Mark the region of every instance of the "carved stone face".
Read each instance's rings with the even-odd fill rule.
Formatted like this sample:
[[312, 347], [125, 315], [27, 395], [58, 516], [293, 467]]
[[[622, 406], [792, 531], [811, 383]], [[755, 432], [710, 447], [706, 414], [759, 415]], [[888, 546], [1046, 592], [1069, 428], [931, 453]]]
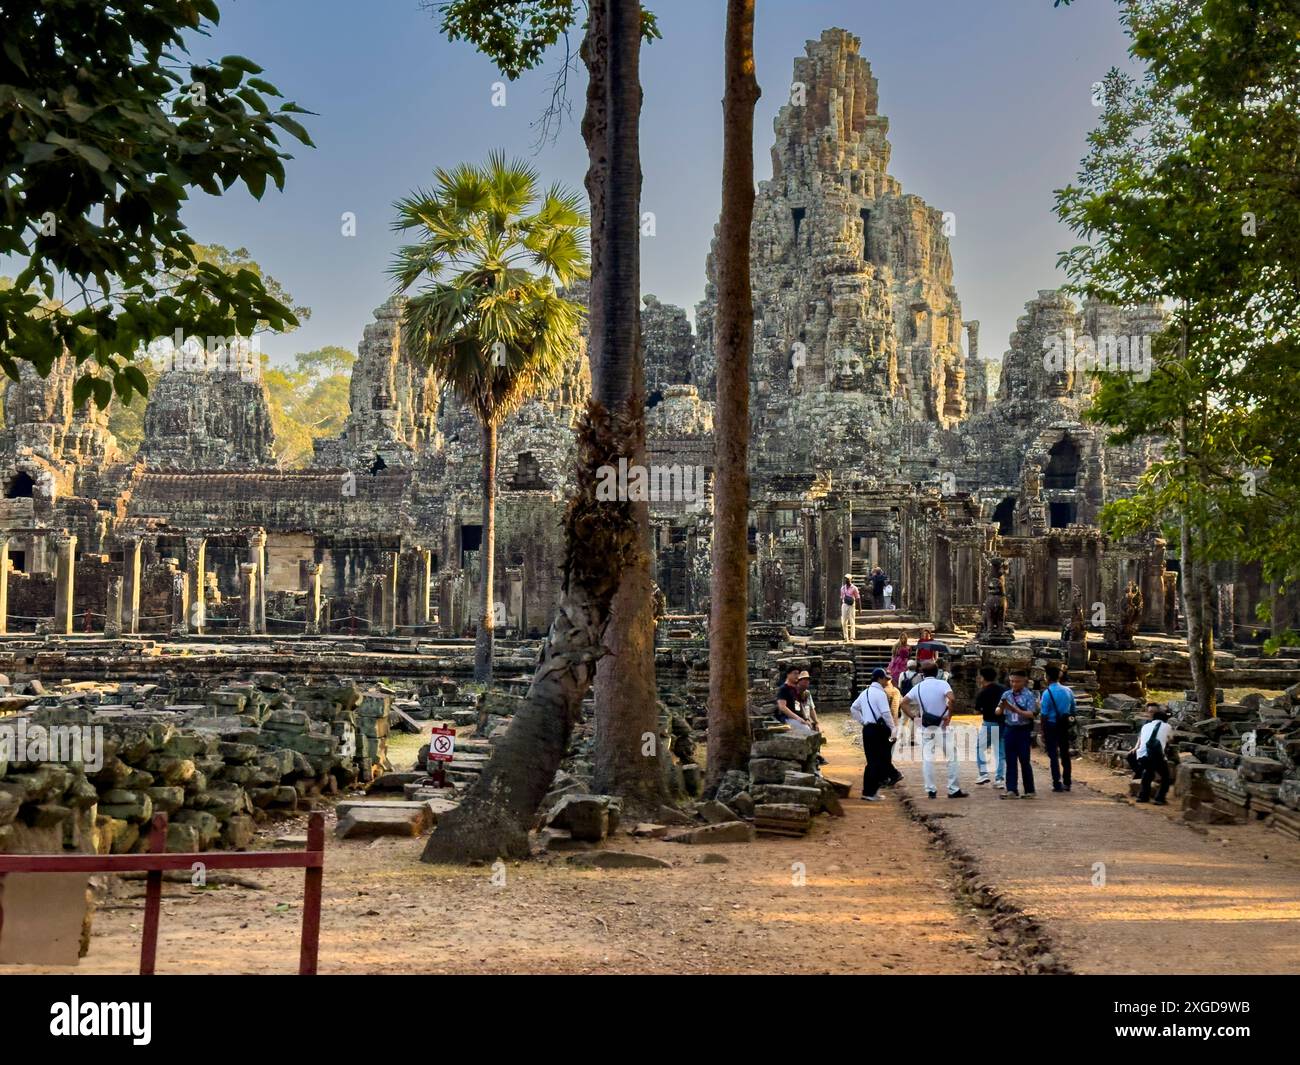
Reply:
[[865, 365], [861, 356], [855, 350], [842, 348], [835, 351], [832, 357], [832, 382], [835, 387], [841, 389], [849, 389], [862, 386], [865, 378]]

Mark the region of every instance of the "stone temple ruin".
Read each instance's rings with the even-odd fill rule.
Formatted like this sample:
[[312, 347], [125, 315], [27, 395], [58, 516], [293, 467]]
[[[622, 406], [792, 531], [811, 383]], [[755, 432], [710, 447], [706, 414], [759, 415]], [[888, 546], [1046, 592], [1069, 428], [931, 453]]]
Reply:
[[[1158, 307], [1112, 308], [1043, 289], [1025, 304], [991, 396], [976, 322], [963, 317], [943, 215], [891, 176], [887, 118], [879, 113], [877, 83], [852, 34], [832, 28], [808, 43], [793, 72], [804, 93], [776, 116], [771, 179], [760, 183], [752, 235], [755, 334], [752, 368], [751, 675], [763, 699], [777, 663], [805, 662], [825, 703], [847, 702], [900, 628], [927, 623], [966, 655], [953, 674], [967, 685], [981, 661], [1033, 664], [1074, 647], [1072, 678], [1081, 689], [1140, 694], [1145, 683], [1189, 687], [1185, 652], [1133, 648], [1132, 636], [1177, 633], [1176, 564], [1157, 535], [1116, 542], [1098, 528], [1100, 508], [1129, 491], [1155, 454], [1155, 443], [1113, 447], [1082, 417], [1095, 383], [1083, 367], [1044, 354], [1080, 338], [1132, 355], [1163, 325]], [[140, 453], [126, 460], [99, 412], [72, 405], [73, 367], [60, 361], [44, 380], [28, 366], [6, 387], [0, 447], [0, 670], [15, 677], [153, 683], [183, 663], [188, 673], [169, 688], [190, 719], [256, 704], [253, 725], [291, 731], [385, 701], [343, 685], [305, 697], [325, 709], [281, 721], [267, 694], [340, 677], [468, 676], [481, 536], [478, 426], [409, 354], [395, 297], [365, 326], [351, 383], [350, 413], [340, 437], [318, 441], [308, 467], [277, 469], [266, 389], [256, 372], [168, 367], [149, 398]], [[664, 701], [698, 732], [707, 679], [704, 634], [709, 590], [716, 289], [711, 255], [693, 329], [684, 310], [643, 297], [649, 462], [663, 488], [651, 502], [655, 578], [665, 600], [657, 656]], [[529, 646], [547, 628], [563, 559], [561, 524], [573, 459], [571, 427], [590, 386], [581, 348], [561, 386], [527, 404], [501, 428], [495, 600], [502, 662], [526, 670]], [[1283, 627], [1297, 616], [1297, 604], [1244, 565], [1219, 572], [1219, 644], [1242, 650], [1220, 667], [1224, 682], [1271, 684], [1278, 673], [1252, 653], [1264, 632], [1255, 610], [1266, 601]], [[257, 764], [259, 800], [290, 801], [289, 764], [242, 750], [224, 752], [226, 768]], [[857, 645], [843, 640], [837, 586], [847, 572], [866, 590]], [[289, 652], [295, 680], [226, 692], [200, 681], [284, 669]], [[893, 580], [895, 610], [871, 609], [867, 574], [877, 565]], [[193, 746], [159, 727], [141, 759]], [[382, 758], [347, 767], [348, 780], [388, 769]], [[1059, 640], [1078, 603], [1085, 632]], [[196, 747], [223, 774], [221, 751], [205, 741]], [[316, 764], [297, 775], [315, 789], [326, 771]], [[155, 713], [164, 698], [124, 700]]]

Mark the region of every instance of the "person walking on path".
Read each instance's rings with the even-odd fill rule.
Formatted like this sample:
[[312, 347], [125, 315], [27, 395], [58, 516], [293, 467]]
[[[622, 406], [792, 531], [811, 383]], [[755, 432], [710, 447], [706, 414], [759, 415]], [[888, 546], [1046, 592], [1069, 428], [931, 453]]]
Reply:
[[1018, 776], [1023, 776], [1024, 798], [1032, 798], [1035, 794], [1034, 782], [1030, 754], [1030, 745], [1034, 719], [1037, 712], [1037, 699], [1028, 686], [1028, 674], [1022, 670], [1014, 670], [1010, 675], [1011, 687], [1002, 694], [998, 709], [1003, 721], [1003, 732], [1006, 756], [1006, 791], [1000, 798], [1020, 799]]
[[897, 684], [902, 673], [907, 669], [911, 653], [910, 643], [907, 633], [903, 631], [894, 646], [891, 659], [887, 670], [893, 682]]
[[855, 699], [850, 709], [851, 718], [862, 726], [863, 746], [867, 761], [863, 777], [861, 800], [872, 802], [881, 801], [878, 791], [880, 786], [891, 777], [890, 746], [896, 730], [896, 725], [884, 684], [888, 675], [884, 669], [877, 668], [873, 671], [871, 684]]
[[889, 579], [880, 567], [876, 566], [873, 570], [870, 579], [872, 592], [873, 608], [879, 610], [884, 608], [884, 589]]
[[1137, 802], [1146, 803], [1150, 801], [1151, 786], [1156, 775], [1160, 776], [1160, 785], [1153, 803], [1166, 806], [1166, 796], [1172, 782], [1172, 774], [1166, 755], [1173, 730], [1167, 721], [1168, 711], [1157, 704], [1148, 704], [1152, 719], [1141, 727], [1137, 743], [1130, 755], [1130, 764], [1141, 770], [1141, 784]]
[[910, 721], [902, 711], [903, 699], [892, 679], [887, 674], [883, 682], [890, 704], [890, 710], [896, 724], [896, 728], [889, 744], [885, 784], [892, 785], [902, 780], [902, 775], [893, 764], [892, 759], [896, 743], [904, 721]]
[[1045, 669], [1048, 684], [1039, 699], [1043, 741], [1049, 758], [1054, 792], [1069, 792], [1071, 788], [1071, 760], [1070, 747], [1076, 710], [1075, 696], [1070, 688], [1060, 683], [1061, 667], [1051, 662]]
[[955, 697], [949, 684], [937, 678], [937, 664], [932, 661], [922, 665], [922, 678], [907, 694], [906, 701], [912, 703], [921, 716], [922, 734], [922, 763], [924, 784], [928, 797], [932, 799], [937, 795], [933, 766], [936, 750], [942, 750], [948, 759], [948, 798], [963, 798], [968, 796], [960, 787], [957, 745], [950, 725]]
[[915, 659], [909, 659], [906, 669], [899, 677], [897, 683], [898, 690], [903, 700], [903, 715], [899, 723], [900, 733], [906, 729], [909, 746], [916, 746], [916, 713], [910, 703], [906, 702], [906, 697], [910, 691], [921, 679]]
[[845, 639], [850, 642], [854, 642], [856, 635], [856, 613], [862, 595], [857, 587], [853, 582], [851, 574], [846, 573], [840, 590], [841, 596], [841, 620]]
[[1006, 753], [1002, 730], [1002, 720], [998, 713], [998, 708], [1004, 688], [997, 681], [997, 670], [992, 666], [983, 666], [980, 670], [975, 705], [982, 718], [976, 744], [977, 777], [976, 785], [989, 784], [986, 751], [991, 748], [996, 748], [997, 755], [995, 773], [993, 781], [996, 788], [1005, 788]]

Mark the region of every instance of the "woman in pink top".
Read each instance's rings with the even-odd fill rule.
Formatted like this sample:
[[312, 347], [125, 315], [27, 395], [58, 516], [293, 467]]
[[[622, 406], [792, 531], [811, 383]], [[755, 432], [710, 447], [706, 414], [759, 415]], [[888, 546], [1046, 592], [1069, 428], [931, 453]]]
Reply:
[[900, 676], [906, 669], [908, 660], [911, 656], [911, 649], [907, 634], [903, 631], [894, 647], [892, 656], [887, 671], [896, 686]]

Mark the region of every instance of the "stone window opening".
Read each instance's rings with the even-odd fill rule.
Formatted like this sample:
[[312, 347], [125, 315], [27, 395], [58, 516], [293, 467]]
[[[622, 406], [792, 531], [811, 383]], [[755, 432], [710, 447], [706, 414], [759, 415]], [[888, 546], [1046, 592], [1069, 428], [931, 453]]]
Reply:
[[791, 209], [791, 213], [794, 231], [794, 240], [797, 247], [799, 241], [801, 226], [806, 216], [806, 208], [802, 207], [795, 207]]
[[5, 498], [32, 498], [34, 494], [35, 482], [33, 478], [24, 471], [18, 471], [9, 482], [5, 490]]
[[1016, 497], [1008, 495], [995, 509], [992, 520], [998, 524], [1000, 536], [1014, 536]]
[[871, 262], [871, 253], [869, 232], [871, 216], [871, 210], [864, 208], [859, 211], [863, 226], [863, 248], [862, 257], [864, 262]]
[[1076, 503], [1059, 501], [1049, 503], [1049, 524], [1051, 528], [1064, 528], [1075, 522], [1076, 514]]
[[1044, 475], [1044, 487], [1050, 490], [1073, 489], [1077, 487], [1078, 475], [1081, 462], [1080, 448], [1068, 437], [1064, 437], [1050, 448], [1048, 462]]

